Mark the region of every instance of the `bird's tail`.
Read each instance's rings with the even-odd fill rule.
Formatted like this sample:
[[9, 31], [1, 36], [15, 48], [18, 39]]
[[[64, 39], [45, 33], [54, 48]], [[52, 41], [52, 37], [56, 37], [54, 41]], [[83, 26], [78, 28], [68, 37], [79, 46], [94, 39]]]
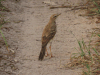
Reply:
[[39, 56], [39, 60], [41, 60], [42, 61], [45, 55], [46, 47], [46, 46], [43, 47], [42, 45], [41, 51]]

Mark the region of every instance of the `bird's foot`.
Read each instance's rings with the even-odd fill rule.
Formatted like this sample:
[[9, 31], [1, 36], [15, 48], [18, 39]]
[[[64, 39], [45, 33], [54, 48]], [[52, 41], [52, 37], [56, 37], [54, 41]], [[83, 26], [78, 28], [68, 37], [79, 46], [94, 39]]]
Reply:
[[56, 56], [51, 55], [50, 58], [54, 57]]
[[49, 56], [49, 54], [46, 54], [45, 57]]

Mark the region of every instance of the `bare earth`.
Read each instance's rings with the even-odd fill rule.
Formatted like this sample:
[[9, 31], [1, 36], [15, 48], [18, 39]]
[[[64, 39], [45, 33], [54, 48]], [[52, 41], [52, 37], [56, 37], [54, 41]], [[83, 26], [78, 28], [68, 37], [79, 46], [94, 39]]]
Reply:
[[[90, 39], [85, 37], [87, 37], [87, 33], [91, 31], [90, 29], [95, 27], [95, 20], [92, 21], [86, 18], [87, 17], [77, 16], [80, 14], [85, 13], [81, 10], [82, 11], [77, 10], [67, 11], [71, 9], [69, 8], [63, 8], [49, 9], [50, 6], [48, 6], [48, 4], [44, 4], [43, 1], [45, 0], [24, 0], [19, 3], [19, 7], [16, 8], [16, 10], [12, 9], [12, 15], [15, 19], [19, 19], [24, 21], [22, 22], [17, 24], [21, 30], [18, 35], [17, 33], [18, 43], [18, 47], [16, 55], [15, 60], [19, 62], [17, 65], [18, 65], [19, 69], [16, 73], [16, 75], [80, 75], [82, 71], [79, 68], [75, 69], [66, 69], [64, 65], [66, 65], [69, 61], [70, 63], [70, 56], [72, 53], [76, 53], [78, 52], [75, 48], [79, 49], [78, 44], [76, 38], [79, 40], [80, 40], [83, 38], [86, 40]], [[48, 22], [51, 15], [56, 13], [61, 13], [61, 14], [56, 21], [57, 23], [57, 33], [53, 41], [52, 46], [52, 53], [54, 57], [50, 59], [49, 57], [45, 57], [43, 61], [39, 61], [38, 58], [41, 48], [41, 38], [42, 32], [45, 26]], [[61, 0], [51, 0], [56, 4], [55, 6], [61, 5], [63, 4], [68, 5], [69, 2], [72, 5], [78, 5], [83, 2], [80, 0], [67, 0], [69, 1]], [[44, 1], [48, 1], [50, 0], [46, 0]], [[48, 50], [49, 52], [49, 47]]]

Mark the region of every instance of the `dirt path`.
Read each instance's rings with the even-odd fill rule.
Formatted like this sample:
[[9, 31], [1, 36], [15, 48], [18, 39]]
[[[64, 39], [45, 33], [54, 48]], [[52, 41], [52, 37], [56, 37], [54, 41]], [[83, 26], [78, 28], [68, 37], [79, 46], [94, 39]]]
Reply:
[[[91, 21], [83, 17], [78, 16], [79, 13], [83, 13], [80, 11], [68, 11], [67, 13], [67, 10], [71, 10], [66, 8], [53, 9], [49, 9], [49, 6], [46, 6], [48, 5], [41, 3], [45, 0], [30, 0], [26, 1], [26, 0], [21, 2], [21, 6], [22, 6], [24, 10], [23, 13], [17, 15], [17, 16], [22, 18], [24, 21], [21, 28], [22, 29], [22, 33], [18, 36], [21, 36], [19, 37], [21, 41], [19, 43], [20, 45], [18, 49], [18, 52], [15, 59], [19, 61], [21, 63], [17, 65], [19, 66], [19, 72], [17, 72], [17, 75], [67, 75], [80, 75], [81, 71], [80, 69], [76, 69], [72, 70], [70, 69], [66, 69], [62, 66], [70, 61], [70, 54], [78, 51], [74, 49], [77, 48], [78, 48], [78, 44], [76, 38], [80, 40], [81, 39], [86, 37], [86, 33], [93, 27], [90, 26], [94, 24], [92, 23], [91, 22]], [[52, 46], [52, 52], [55, 57], [49, 59], [49, 57], [45, 57], [43, 61], [38, 61], [38, 56], [40, 52], [41, 48], [41, 37], [44, 26], [48, 23], [50, 16], [56, 13], [61, 13], [57, 20], [57, 33], [54, 39]], [[64, 3], [64, 2], [68, 3], [66, 1], [54, 0], [60, 5]], [[69, 0], [68, 2], [70, 1], [73, 5], [73, 0]], [[74, 36], [70, 33], [72, 32], [75, 36]], [[76, 4], [78, 0], [76, 0], [75, 2]]]

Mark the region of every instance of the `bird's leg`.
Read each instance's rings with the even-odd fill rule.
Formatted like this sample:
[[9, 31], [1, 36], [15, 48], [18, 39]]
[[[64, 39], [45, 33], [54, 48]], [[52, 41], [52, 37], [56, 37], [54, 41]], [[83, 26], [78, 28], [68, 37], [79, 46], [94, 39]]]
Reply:
[[44, 55], [47, 57], [49, 55], [47, 50], [46, 48], [46, 53], [48, 54]]
[[51, 50], [51, 46], [52, 42], [50, 42], [50, 47], [49, 45], [50, 50], [50, 54], [51, 54], [50, 58], [53, 57], [52, 54]]

